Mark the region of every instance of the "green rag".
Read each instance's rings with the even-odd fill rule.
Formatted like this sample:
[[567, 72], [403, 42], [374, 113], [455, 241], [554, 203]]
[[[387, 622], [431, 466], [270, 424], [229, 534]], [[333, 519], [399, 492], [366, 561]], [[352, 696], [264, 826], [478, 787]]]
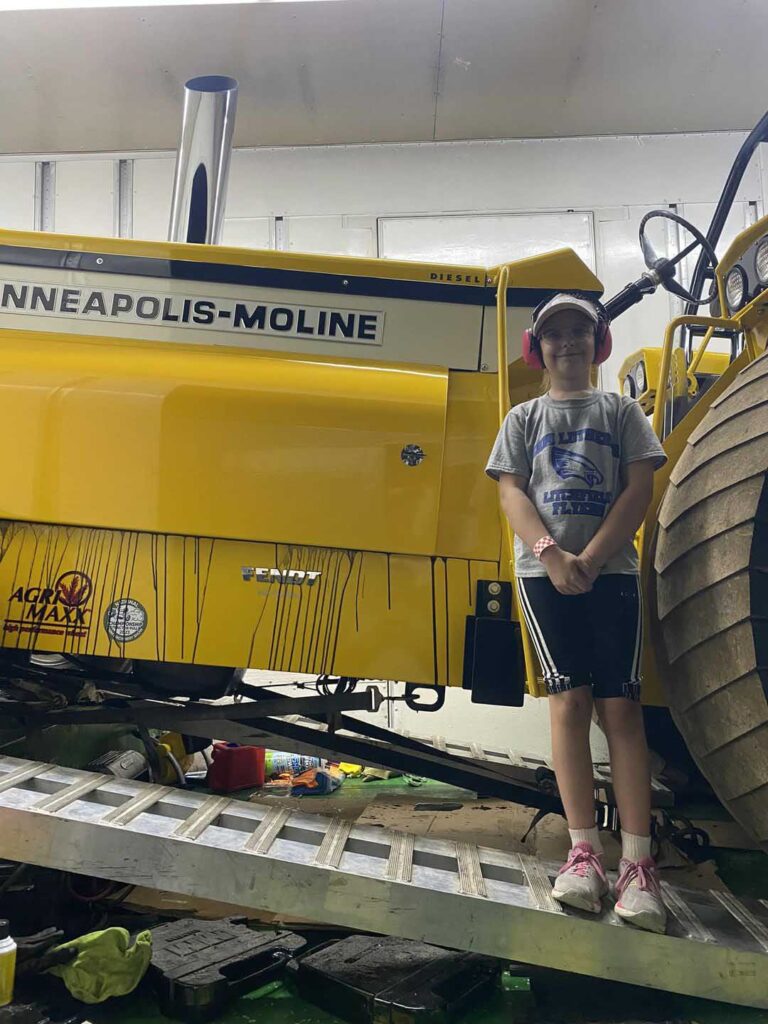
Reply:
[[149, 967], [152, 951], [152, 940], [150, 931], [144, 931], [137, 935], [134, 945], [129, 948], [130, 936], [125, 928], [112, 927], [105, 930], [94, 932], [58, 946], [56, 950], [77, 949], [77, 955], [72, 962], [51, 968], [48, 972], [62, 979], [72, 996], [87, 1004], [100, 1003], [112, 997], [126, 995], [136, 988]]

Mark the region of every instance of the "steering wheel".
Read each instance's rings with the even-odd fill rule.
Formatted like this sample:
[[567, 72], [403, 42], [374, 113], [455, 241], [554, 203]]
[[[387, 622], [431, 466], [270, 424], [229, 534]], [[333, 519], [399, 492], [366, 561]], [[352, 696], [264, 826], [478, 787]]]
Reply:
[[[711, 304], [718, 296], [717, 282], [713, 276], [712, 288], [709, 294], [702, 298], [697, 298], [675, 280], [675, 267], [697, 247], [701, 247], [713, 272], [718, 264], [718, 258], [712, 246], [702, 232], [687, 220], [670, 210], [659, 209], [651, 211], [644, 216], [639, 226], [639, 239], [645, 263], [648, 269], [654, 272], [665, 289], [696, 306]], [[694, 237], [694, 241], [671, 259], [658, 256], [646, 235], [646, 226], [649, 221], [656, 218], [669, 220], [678, 224]]]

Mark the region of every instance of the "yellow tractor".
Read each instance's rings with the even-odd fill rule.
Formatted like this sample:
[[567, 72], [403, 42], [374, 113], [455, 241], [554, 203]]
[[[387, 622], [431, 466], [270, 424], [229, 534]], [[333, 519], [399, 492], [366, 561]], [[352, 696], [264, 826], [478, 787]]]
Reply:
[[[537, 665], [515, 605], [511, 538], [483, 466], [501, 420], [511, 405], [539, 394], [542, 379], [522, 363], [520, 337], [534, 307], [551, 291], [576, 290], [600, 297], [602, 284], [571, 250], [563, 250], [493, 268], [310, 256], [218, 247], [235, 84], [210, 80], [191, 84], [177, 172], [172, 242], [0, 232], [0, 515], [0, 713], [9, 736], [48, 728], [120, 722], [234, 739], [262, 731], [287, 747], [338, 751], [395, 767], [418, 755], [425, 775], [464, 779], [476, 763], [343, 716], [344, 710], [373, 710], [382, 698], [375, 687], [354, 690], [360, 680], [403, 680], [409, 705], [427, 711], [441, 707], [447, 687], [464, 687], [477, 702], [513, 707], [542, 692]], [[744, 828], [768, 848], [768, 443], [768, 219], [741, 234], [718, 264], [714, 248], [745, 162], [768, 131], [767, 115], [743, 146], [707, 237], [685, 222], [703, 251], [689, 290], [681, 289], [674, 260], [658, 259], [641, 231], [647, 271], [607, 304], [613, 318], [660, 285], [683, 295], [689, 310], [669, 324], [662, 348], [632, 357], [624, 378], [646, 407], [670, 457], [640, 538], [649, 617], [645, 656], [651, 746], [676, 747], [668, 708], [701, 771]], [[308, 674], [318, 678], [319, 695], [290, 700], [242, 681], [246, 668]], [[520, 785], [516, 796], [535, 807], [553, 805], [535, 785]], [[728, 339], [731, 355], [708, 354], [711, 338]], [[294, 712], [311, 718], [312, 728], [284, 717]]]

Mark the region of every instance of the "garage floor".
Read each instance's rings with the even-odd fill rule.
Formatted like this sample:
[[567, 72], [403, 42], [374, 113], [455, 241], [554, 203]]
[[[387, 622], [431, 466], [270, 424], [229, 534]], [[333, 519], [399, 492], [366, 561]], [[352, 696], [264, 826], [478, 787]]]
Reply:
[[[552, 817], [540, 824], [523, 847], [518, 840], [530, 824], [531, 812], [499, 801], [475, 799], [474, 795], [441, 784], [427, 783], [415, 789], [403, 780], [368, 782], [350, 780], [332, 797], [302, 799], [302, 811], [341, 815], [373, 826], [394, 827], [433, 837], [464, 839], [507, 850], [524, 850], [557, 860], [566, 851], [568, 839], [563, 820]], [[492, 1000], [462, 1019], [468, 1024], [555, 1024], [671, 1022], [675, 1024], [768, 1024], [768, 1011], [757, 1011], [562, 974], [523, 968], [504, 976], [503, 988]], [[693, 867], [674, 854], [663, 859], [666, 876], [685, 886], [730, 887], [737, 895], [768, 896], [768, 857], [756, 850], [723, 847], [715, 850], [715, 860]], [[218, 1020], [225, 1024], [335, 1024], [337, 1019], [299, 998], [287, 985], [271, 993], [243, 998]], [[160, 1015], [151, 996], [139, 994], [92, 1011], [93, 1024], [153, 1024], [167, 1019]], [[235, 913], [239, 908], [189, 901], [180, 897], [135, 890], [130, 901], [138, 907], [174, 913], [215, 917]], [[729, 821], [718, 804], [689, 809], [712, 835], [714, 843], [750, 845], [737, 827]], [[607, 855], [611, 867], [618, 857], [618, 845], [608, 836]], [[266, 927], [278, 923], [271, 915], [260, 920]], [[284, 921], [288, 927], [300, 928], [300, 922]], [[268, 798], [272, 805], [280, 798]]]

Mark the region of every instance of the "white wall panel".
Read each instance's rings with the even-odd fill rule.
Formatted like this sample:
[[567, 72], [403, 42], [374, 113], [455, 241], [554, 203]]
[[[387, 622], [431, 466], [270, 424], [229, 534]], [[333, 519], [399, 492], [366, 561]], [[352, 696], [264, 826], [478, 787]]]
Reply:
[[60, 160], [56, 163], [54, 223], [56, 232], [63, 233], [111, 237], [116, 233], [115, 218], [115, 161], [111, 159], [95, 160]]
[[379, 254], [386, 258], [490, 266], [509, 261], [522, 259], [563, 247], [573, 248], [590, 268], [595, 268], [591, 213], [554, 213], [462, 215], [382, 218], [379, 223]]
[[34, 230], [35, 170], [35, 163], [32, 161], [0, 163], [0, 228], [19, 230]]
[[[715, 248], [718, 257], [722, 257], [736, 235], [755, 222], [757, 211], [754, 203], [742, 201], [734, 203], [725, 224], [719, 241]], [[693, 203], [687, 202], [678, 209], [679, 213], [706, 234], [708, 228], [715, 211], [715, 203]], [[687, 258], [684, 265], [692, 271], [700, 251], [698, 249]], [[689, 236], [685, 243], [694, 239]], [[755, 200], [756, 196], [751, 197]]]
[[272, 227], [270, 218], [262, 217], [260, 218], [251, 218], [225, 219], [222, 229], [221, 244], [230, 246], [257, 249], [269, 249], [274, 248], [274, 240], [272, 236]]
[[374, 217], [320, 216], [290, 216], [285, 219], [285, 238], [287, 250], [296, 252], [347, 255], [361, 257], [376, 257], [376, 222]]
[[161, 158], [135, 158], [133, 171], [134, 183], [133, 233], [136, 239], [167, 240], [168, 233], [175, 161], [175, 157], [169, 155]]
[[[426, 213], [591, 209], [614, 206], [716, 201], [745, 132], [731, 132], [693, 135], [497, 141], [262, 149], [237, 151], [232, 162], [228, 215], [233, 217], [267, 215], [402, 215]], [[736, 198], [752, 200], [761, 192], [759, 165], [755, 159], [745, 175]]]

